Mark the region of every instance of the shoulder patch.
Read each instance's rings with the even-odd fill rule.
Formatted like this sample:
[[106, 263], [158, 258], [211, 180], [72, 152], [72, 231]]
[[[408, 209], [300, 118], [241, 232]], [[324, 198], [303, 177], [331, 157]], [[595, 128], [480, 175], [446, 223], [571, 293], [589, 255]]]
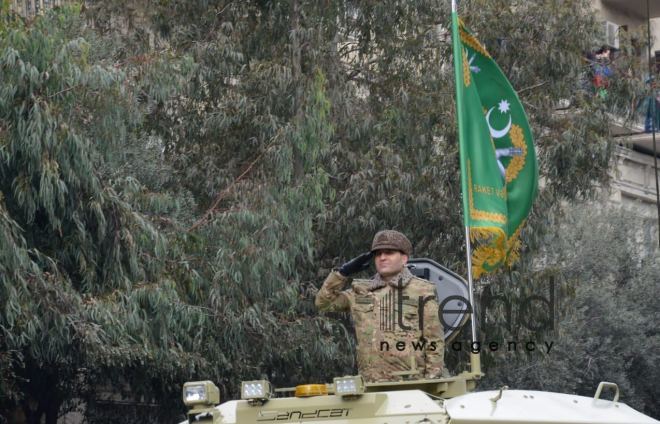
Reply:
[[371, 282], [370, 280], [362, 279], [357, 279], [352, 281], [351, 287], [353, 292], [357, 294], [363, 295], [367, 293], [369, 290], [370, 285], [371, 287]]
[[354, 279], [351, 284], [352, 287], [366, 287], [370, 286], [371, 282], [371, 280], [365, 279]]

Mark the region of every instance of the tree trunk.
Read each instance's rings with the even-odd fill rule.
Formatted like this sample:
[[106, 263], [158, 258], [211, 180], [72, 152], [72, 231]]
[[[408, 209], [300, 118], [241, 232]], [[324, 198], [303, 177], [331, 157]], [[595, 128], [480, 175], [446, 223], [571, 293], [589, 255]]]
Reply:
[[[302, 105], [304, 85], [302, 83], [301, 54], [301, 47], [299, 31], [300, 31], [300, 6], [298, 0], [292, 0], [292, 7], [291, 22], [292, 30], [291, 52], [292, 58], [292, 78], [295, 89], [293, 105], [294, 122], [297, 126], [302, 124], [304, 111]], [[293, 183], [297, 185], [302, 178], [304, 171], [302, 154], [298, 145], [299, 142], [294, 142], [293, 149], [293, 167], [294, 171], [293, 176], [294, 180]]]

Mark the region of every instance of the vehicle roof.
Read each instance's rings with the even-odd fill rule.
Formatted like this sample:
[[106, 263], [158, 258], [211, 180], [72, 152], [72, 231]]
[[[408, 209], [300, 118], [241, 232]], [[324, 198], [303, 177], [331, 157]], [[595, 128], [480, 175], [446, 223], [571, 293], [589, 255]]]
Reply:
[[576, 395], [526, 390], [503, 390], [501, 398], [495, 402], [491, 400], [498, 395], [500, 391], [489, 391], [469, 393], [445, 401], [445, 406], [453, 424], [498, 423], [524, 423], [547, 424], [555, 423], [570, 424], [643, 424], [660, 422], [639, 412], [620, 402], [615, 402]]
[[497, 401], [492, 400], [498, 396], [499, 391], [488, 391], [465, 394], [446, 400], [435, 400], [420, 389], [369, 393], [352, 398], [330, 395], [302, 398], [291, 397], [271, 399], [262, 405], [250, 405], [246, 400], [232, 400], [215, 407], [223, 415], [220, 422], [224, 424], [245, 423], [296, 422], [365, 424], [369, 423], [426, 422], [461, 424], [533, 423], [538, 424], [651, 424], [660, 422], [637, 411], [622, 403], [574, 395], [527, 390], [504, 390]]

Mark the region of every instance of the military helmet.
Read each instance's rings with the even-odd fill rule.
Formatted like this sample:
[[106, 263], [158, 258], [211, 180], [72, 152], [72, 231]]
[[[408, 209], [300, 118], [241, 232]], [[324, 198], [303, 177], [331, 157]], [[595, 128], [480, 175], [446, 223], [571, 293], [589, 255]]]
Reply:
[[373, 252], [379, 250], [388, 249], [400, 251], [409, 256], [412, 251], [412, 245], [408, 238], [403, 234], [394, 230], [382, 230], [375, 234], [372, 244], [371, 251]]

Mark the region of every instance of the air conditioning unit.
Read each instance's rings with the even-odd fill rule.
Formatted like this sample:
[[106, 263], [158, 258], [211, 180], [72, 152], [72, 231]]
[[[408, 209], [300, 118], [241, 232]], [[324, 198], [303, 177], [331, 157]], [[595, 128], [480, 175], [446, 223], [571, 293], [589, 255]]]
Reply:
[[604, 43], [610, 47], [618, 49], [619, 47], [619, 25], [615, 23], [608, 21], [603, 22]]

